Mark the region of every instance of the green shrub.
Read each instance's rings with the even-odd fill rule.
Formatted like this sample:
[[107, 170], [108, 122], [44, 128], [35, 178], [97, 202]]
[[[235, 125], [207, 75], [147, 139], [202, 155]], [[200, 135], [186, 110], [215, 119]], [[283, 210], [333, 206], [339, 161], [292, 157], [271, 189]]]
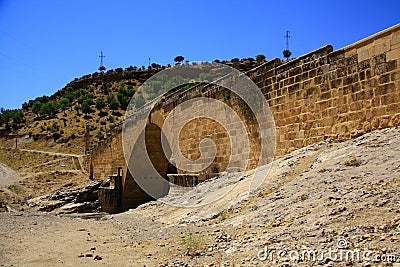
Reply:
[[96, 104], [96, 110], [97, 108], [100, 112], [105, 106], [105, 102], [102, 98], [98, 98], [97, 100], [96, 98], [96, 102], [95, 106]]
[[109, 104], [109, 108], [114, 111], [115, 109], [116, 111], [119, 107], [119, 104], [114, 98]]
[[134, 104], [136, 108], [140, 108], [141, 107], [145, 104], [145, 100], [143, 96], [144, 95], [137, 95], [134, 100]]

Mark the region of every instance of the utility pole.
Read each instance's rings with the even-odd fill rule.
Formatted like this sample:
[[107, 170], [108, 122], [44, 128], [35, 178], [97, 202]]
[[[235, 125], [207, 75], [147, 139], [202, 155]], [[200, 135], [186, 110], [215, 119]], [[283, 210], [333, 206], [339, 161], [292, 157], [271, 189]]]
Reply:
[[98, 69], [102, 72], [106, 69], [104, 65], [103, 64], [103, 59], [105, 56], [103, 55], [103, 51], [101, 51], [101, 53], [99, 57], [100, 57], [100, 65]]
[[289, 49], [289, 40], [290, 36], [289, 35], [289, 31], [286, 31], [286, 35], [284, 36], [286, 39], [286, 48], [283, 52], [283, 54], [287, 61], [288, 59], [289, 61], [289, 58], [291, 55], [292, 54]]
[[148, 58], [149, 62], [148, 66], [150, 67], [151, 58], [149, 56], [149, 60]]
[[286, 39], [286, 50], [289, 50], [289, 40], [290, 36], [289, 35], [289, 31], [286, 31], [286, 35], [284, 36]]

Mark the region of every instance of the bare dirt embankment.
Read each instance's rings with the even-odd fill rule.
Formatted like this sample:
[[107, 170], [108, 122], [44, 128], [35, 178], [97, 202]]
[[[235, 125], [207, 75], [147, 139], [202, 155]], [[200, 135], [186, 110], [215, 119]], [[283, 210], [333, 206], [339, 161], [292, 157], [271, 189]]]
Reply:
[[13, 183], [19, 178], [19, 174], [17, 173], [6, 165], [0, 162], [0, 186], [5, 186], [9, 185]]
[[81, 171], [81, 167], [77, 159], [78, 155], [56, 153], [52, 152], [32, 151], [20, 149], [6, 148], [0, 148], [0, 211], [13, 210], [24, 210], [28, 208], [27, 204], [27, 200], [43, 195], [48, 194], [67, 188], [82, 187], [90, 182], [87, 176]]
[[[0, 264], [22, 266], [192, 266], [374, 266], [399, 266], [389, 261], [400, 255], [400, 157], [400, 128], [392, 128], [373, 132], [352, 140], [338, 144], [323, 143], [300, 149], [274, 162], [270, 171], [261, 187], [255, 192], [248, 194], [249, 176], [245, 175], [235, 188], [225, 197], [206, 206], [194, 208], [178, 208], [155, 201], [121, 214], [106, 216], [98, 220], [56, 216], [42, 213], [37, 214], [21, 212], [0, 213]], [[302, 255], [302, 250], [316, 253], [316, 258], [297, 260], [273, 253], [259, 253], [262, 249], [292, 251], [291, 256]], [[203, 198], [201, 186], [174, 201], [179, 202]], [[347, 258], [322, 253], [329, 251], [349, 252]], [[213, 180], [214, 186], [223, 186], [227, 179]], [[358, 252], [369, 254], [356, 258], [350, 258]]]

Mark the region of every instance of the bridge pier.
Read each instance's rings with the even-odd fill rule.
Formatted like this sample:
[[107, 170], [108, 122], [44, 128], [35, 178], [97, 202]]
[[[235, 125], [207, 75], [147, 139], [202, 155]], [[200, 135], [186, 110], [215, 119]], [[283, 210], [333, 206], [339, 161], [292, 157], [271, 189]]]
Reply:
[[98, 197], [102, 211], [109, 213], [118, 213], [122, 211], [122, 176], [121, 172], [122, 168], [118, 168], [118, 173], [119, 174], [110, 176], [111, 181], [114, 185], [107, 188], [108, 187], [100, 187], [98, 191]]

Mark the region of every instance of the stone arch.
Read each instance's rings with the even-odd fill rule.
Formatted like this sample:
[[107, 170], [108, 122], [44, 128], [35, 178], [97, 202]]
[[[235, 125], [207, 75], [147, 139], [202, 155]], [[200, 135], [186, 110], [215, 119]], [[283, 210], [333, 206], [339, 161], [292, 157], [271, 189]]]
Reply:
[[160, 127], [156, 124], [150, 123], [146, 126], [145, 133], [145, 140], [146, 148], [152, 164], [156, 169], [157, 171], [162, 177], [167, 178], [167, 174], [169, 159], [171, 155], [171, 152], [168, 146], [166, 150], [165, 152], [162, 146], [161, 139], [162, 133]]
[[[172, 176], [171, 183], [181, 186], [180, 179], [192, 178], [197, 181], [193, 185], [218, 175], [227, 171], [247, 171], [256, 167], [260, 157], [260, 134], [257, 121], [254, 117], [249, 118], [248, 113], [249, 109], [246, 104], [241, 102], [236, 95], [232, 93], [230, 99], [225, 100], [223, 92], [218, 91], [208, 97], [222, 101], [232, 108], [240, 118], [241, 122], [227, 120], [234, 129], [238, 123], [243, 123], [249, 142], [248, 146], [245, 142], [236, 143], [232, 147], [231, 140], [223, 125], [211, 118], [201, 117], [188, 121], [179, 134], [179, 147], [183, 156], [190, 160], [197, 160], [200, 155], [199, 144], [205, 138], [211, 139], [215, 143], [217, 152], [211, 164], [200, 172], [194, 173], [177, 169], [173, 170], [178, 176]], [[180, 98], [177, 102], [167, 103], [160, 102], [150, 113], [145, 129], [140, 136], [142, 142], [138, 141], [129, 160], [129, 165], [133, 165], [133, 171], [142, 169], [139, 175], [126, 170], [123, 181], [123, 188], [122, 205], [123, 209], [133, 208], [143, 203], [165, 196], [169, 191], [174, 192], [176, 186], [169, 184], [168, 175], [168, 167], [172, 152], [168, 148], [164, 151], [161, 141], [164, 122], [170, 113], [180, 101]], [[233, 151], [239, 155], [232, 161], [232, 165], [229, 170], [227, 166]], [[150, 195], [138, 184], [143, 184], [147, 187], [155, 189]], [[142, 166], [155, 166], [148, 174]], [[237, 135], [240, 131], [235, 129], [232, 133]], [[165, 179], [152, 179], [158, 175]], [[245, 152], [248, 148], [250, 152], [246, 157]], [[243, 162], [248, 164], [243, 169]], [[220, 110], [212, 110], [216, 112], [225, 112]]]
[[169, 186], [167, 176], [170, 152], [168, 147], [164, 150], [161, 141], [161, 128], [156, 124], [148, 122], [144, 130], [139, 137], [140, 141], [135, 144], [128, 162], [129, 162], [130, 168], [126, 168], [123, 179], [123, 184], [122, 205], [123, 209], [133, 208], [144, 203], [167, 195], [169, 191]]

